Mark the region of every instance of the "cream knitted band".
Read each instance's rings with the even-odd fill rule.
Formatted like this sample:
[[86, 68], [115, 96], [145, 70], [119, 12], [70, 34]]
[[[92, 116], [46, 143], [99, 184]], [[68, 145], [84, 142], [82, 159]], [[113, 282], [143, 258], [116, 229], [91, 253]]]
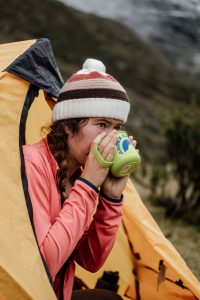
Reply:
[[57, 103], [53, 111], [52, 118], [53, 123], [58, 120], [82, 117], [101, 117], [112, 118], [120, 120], [126, 123], [130, 108], [130, 103], [120, 100], [111, 99], [107, 98], [83, 98], [80, 99], [67, 100]]
[[72, 75], [64, 85], [60, 92], [57, 103], [54, 108], [52, 115], [52, 122], [65, 119], [88, 117], [102, 117], [118, 119], [126, 123], [130, 108], [130, 104], [125, 90], [115, 78], [110, 75], [105, 73], [105, 67], [102, 62], [94, 59], [87, 59], [83, 65], [83, 69]]

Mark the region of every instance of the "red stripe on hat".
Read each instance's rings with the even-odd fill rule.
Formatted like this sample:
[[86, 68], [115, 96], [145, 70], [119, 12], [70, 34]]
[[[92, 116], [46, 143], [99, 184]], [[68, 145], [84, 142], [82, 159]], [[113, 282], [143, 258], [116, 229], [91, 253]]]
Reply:
[[110, 75], [109, 74], [105, 74], [105, 75], [101, 73], [94, 71], [95, 72], [91, 72], [88, 74], [76, 74], [72, 75], [68, 81], [68, 82], [72, 82], [74, 81], [90, 79], [101, 78], [114, 81], [115, 83], [116, 81], [116, 79]]

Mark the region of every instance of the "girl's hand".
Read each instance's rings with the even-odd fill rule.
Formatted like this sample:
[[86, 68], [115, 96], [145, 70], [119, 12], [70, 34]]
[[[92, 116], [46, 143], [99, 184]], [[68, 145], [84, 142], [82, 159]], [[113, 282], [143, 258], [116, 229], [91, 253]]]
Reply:
[[102, 141], [98, 148], [100, 153], [104, 160], [111, 161], [113, 160], [113, 158], [115, 151], [115, 146], [117, 137], [116, 136], [116, 130], [111, 131], [107, 136], [105, 132], [103, 132], [96, 137], [92, 143], [90, 151], [82, 173], [81, 176], [82, 177], [86, 179], [96, 186], [97, 188], [101, 186], [106, 178], [108, 174], [109, 170], [109, 168], [105, 168], [100, 165], [96, 159], [93, 153], [93, 148]]
[[120, 198], [127, 183], [129, 176], [119, 177], [115, 177], [110, 173], [109, 173], [106, 178], [106, 179], [103, 184], [101, 188], [101, 191], [106, 195], [115, 198]]

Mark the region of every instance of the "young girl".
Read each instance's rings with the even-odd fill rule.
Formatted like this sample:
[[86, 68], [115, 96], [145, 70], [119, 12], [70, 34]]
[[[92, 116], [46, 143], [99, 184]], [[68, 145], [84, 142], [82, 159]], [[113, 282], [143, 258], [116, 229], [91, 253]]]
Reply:
[[116, 139], [116, 133], [127, 120], [130, 106], [126, 92], [123, 88], [112, 76], [108, 75], [102, 62], [92, 59], [87, 59], [80, 71], [72, 75], [62, 88], [52, 114], [52, 124], [48, 136], [36, 144], [23, 146], [28, 187], [33, 209], [34, 225], [40, 251], [47, 265], [54, 283], [54, 289], [58, 299], [122, 299], [116, 293], [103, 290], [82, 290], [72, 291], [75, 271], [75, 261], [90, 272], [96, 272], [104, 263], [114, 244], [117, 232], [121, 222], [123, 198], [122, 194], [128, 179], [128, 177], [116, 178], [111, 175], [108, 168], [101, 167], [94, 156], [92, 151], [96, 144], [100, 144], [99, 150], [103, 158], [108, 161], [112, 161], [114, 155]]

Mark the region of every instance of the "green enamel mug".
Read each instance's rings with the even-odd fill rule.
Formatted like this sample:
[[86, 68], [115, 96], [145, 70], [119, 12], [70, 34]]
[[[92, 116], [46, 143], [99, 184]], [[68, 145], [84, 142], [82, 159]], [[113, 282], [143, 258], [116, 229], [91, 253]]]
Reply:
[[141, 161], [140, 155], [131, 142], [128, 137], [128, 134], [124, 131], [118, 131], [117, 134], [116, 148], [113, 160], [112, 162], [109, 162], [103, 159], [98, 149], [99, 143], [93, 150], [93, 152], [97, 160], [102, 167], [109, 168], [113, 176], [117, 177], [121, 177], [129, 175], [136, 170]]

